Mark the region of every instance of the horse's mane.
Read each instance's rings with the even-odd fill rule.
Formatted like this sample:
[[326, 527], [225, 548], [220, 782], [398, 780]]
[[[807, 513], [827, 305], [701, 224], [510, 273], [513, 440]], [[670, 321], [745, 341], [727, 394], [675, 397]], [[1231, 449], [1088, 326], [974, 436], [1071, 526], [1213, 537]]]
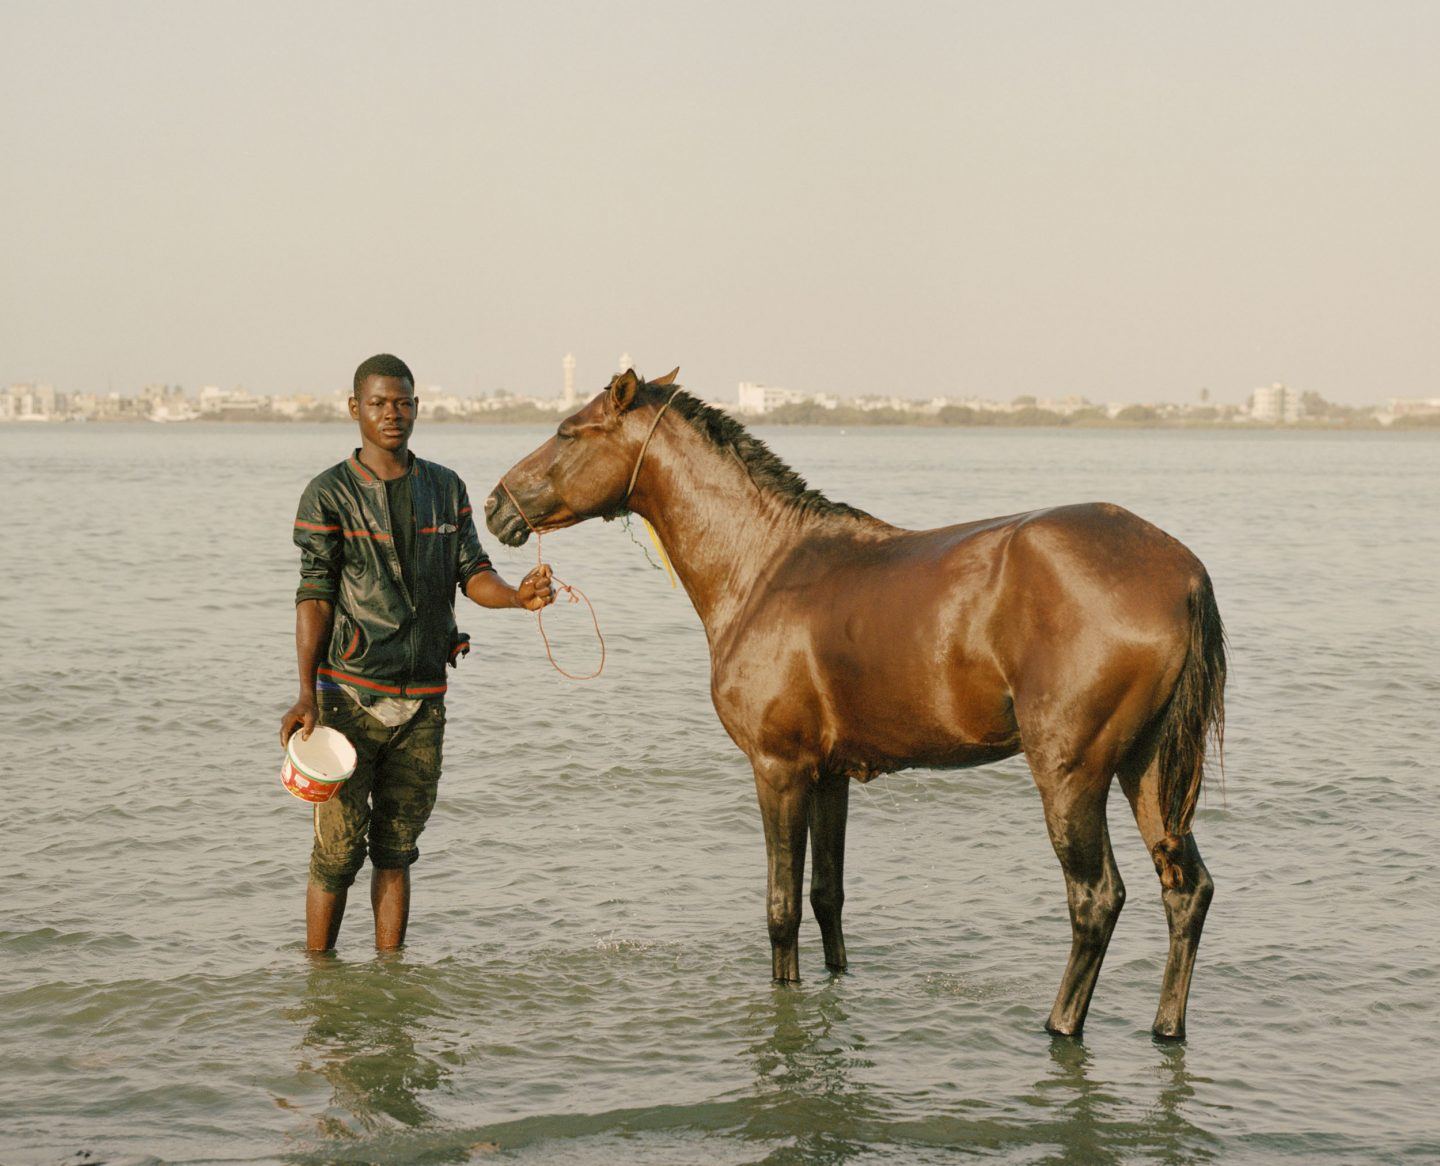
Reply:
[[758, 488], [780, 498], [802, 513], [872, 519], [871, 515], [845, 503], [834, 501], [808, 486], [805, 480], [732, 416], [683, 390], [644, 384], [640, 400], [660, 406], [674, 392], [669, 411], [677, 414], [719, 451], [737, 457]]

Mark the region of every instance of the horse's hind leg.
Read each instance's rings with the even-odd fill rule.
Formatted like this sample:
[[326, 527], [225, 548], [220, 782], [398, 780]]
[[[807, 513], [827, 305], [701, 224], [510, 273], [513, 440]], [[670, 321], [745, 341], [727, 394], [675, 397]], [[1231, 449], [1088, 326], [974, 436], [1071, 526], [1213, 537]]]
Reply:
[[1056, 1035], [1080, 1036], [1107, 947], [1124, 903], [1125, 891], [1111, 849], [1105, 817], [1105, 803], [1110, 779], [1074, 769], [1046, 775], [1031, 765], [1041, 794], [1051, 841], [1065, 875], [1073, 944], [1057, 997], [1045, 1028]]
[[841, 923], [844, 894], [843, 878], [846, 827], [848, 812], [849, 779], [843, 775], [822, 776], [810, 794], [808, 810], [812, 860], [810, 902], [821, 931], [826, 965], [833, 971], [844, 971], [847, 962]]
[[[1180, 886], [1162, 889], [1170, 940], [1159, 1005], [1153, 1027], [1155, 1036], [1166, 1039], [1183, 1039], [1189, 990], [1202, 929], [1215, 886], [1204, 863], [1192, 833], [1182, 837], [1180, 852], [1169, 851], [1167, 857], [1179, 868], [1182, 878]], [[1158, 767], [1153, 760], [1138, 773], [1122, 769], [1119, 776], [1147, 849], [1152, 855], [1167, 834], [1159, 806], [1158, 788], [1159, 778]]]

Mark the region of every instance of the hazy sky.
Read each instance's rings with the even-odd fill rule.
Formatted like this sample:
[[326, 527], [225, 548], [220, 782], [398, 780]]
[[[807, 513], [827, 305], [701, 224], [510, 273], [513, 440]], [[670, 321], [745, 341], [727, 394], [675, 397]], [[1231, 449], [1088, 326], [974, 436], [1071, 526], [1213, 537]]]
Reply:
[[601, 388], [623, 351], [652, 376], [678, 364], [691, 388], [732, 400], [739, 379], [841, 393], [1084, 394], [1098, 400], [1193, 399], [1203, 385], [1224, 402], [1276, 379], [1350, 403], [1440, 393], [1440, 3], [1430, 2], [1056, 3], [446, 3], [0, 3], [0, 383], [41, 379], [66, 390], [137, 388], [150, 380], [287, 392], [342, 386], [361, 357], [389, 349], [409, 360], [420, 382], [458, 391], [558, 392], [562, 355], [575, 352], [581, 391]]

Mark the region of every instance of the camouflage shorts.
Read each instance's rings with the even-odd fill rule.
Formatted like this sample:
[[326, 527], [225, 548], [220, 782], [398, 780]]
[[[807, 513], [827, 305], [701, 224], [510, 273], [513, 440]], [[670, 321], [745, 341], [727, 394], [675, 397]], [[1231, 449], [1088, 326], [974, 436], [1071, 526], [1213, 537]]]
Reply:
[[320, 723], [343, 732], [357, 750], [357, 770], [333, 798], [315, 806], [314, 843], [309, 869], [311, 880], [326, 891], [336, 892], [351, 885], [364, 862], [367, 849], [376, 868], [407, 868], [419, 858], [417, 841], [434, 807], [441, 770], [445, 712], [443, 699], [426, 699], [412, 719], [394, 729], [381, 724], [344, 693], [318, 693]]

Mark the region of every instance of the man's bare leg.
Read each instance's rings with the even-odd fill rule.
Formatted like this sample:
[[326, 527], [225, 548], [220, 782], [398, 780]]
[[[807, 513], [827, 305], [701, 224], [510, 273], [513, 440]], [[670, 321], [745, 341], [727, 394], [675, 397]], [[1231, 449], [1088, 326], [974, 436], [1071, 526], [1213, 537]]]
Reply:
[[337, 940], [347, 901], [348, 889], [332, 892], [325, 891], [312, 880], [307, 884], [306, 913], [307, 949], [313, 952], [333, 950]]
[[408, 868], [372, 868], [371, 899], [375, 920], [375, 945], [379, 950], [395, 950], [403, 944], [407, 925], [410, 900], [410, 880]]

